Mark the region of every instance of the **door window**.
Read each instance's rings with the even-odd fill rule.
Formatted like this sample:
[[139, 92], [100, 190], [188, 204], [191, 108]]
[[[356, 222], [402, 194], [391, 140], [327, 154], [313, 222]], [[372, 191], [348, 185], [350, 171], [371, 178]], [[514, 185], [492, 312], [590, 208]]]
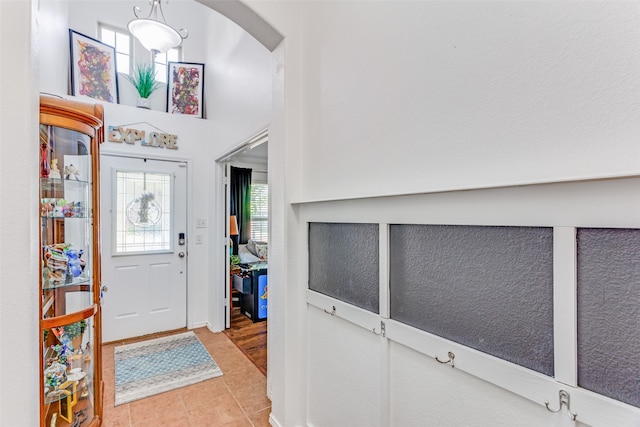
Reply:
[[172, 250], [172, 223], [171, 219], [172, 201], [172, 185], [171, 174], [151, 172], [115, 171], [116, 203], [116, 212], [114, 224], [115, 242], [115, 255], [167, 251]]

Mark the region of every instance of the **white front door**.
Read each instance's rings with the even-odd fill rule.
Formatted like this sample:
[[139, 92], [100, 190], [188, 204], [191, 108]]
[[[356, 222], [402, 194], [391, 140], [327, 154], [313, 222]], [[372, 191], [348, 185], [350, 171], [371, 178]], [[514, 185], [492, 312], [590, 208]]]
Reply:
[[104, 296], [102, 309], [103, 341], [107, 342], [186, 327], [187, 246], [186, 241], [186, 163], [102, 155], [101, 162], [102, 282], [108, 289]]

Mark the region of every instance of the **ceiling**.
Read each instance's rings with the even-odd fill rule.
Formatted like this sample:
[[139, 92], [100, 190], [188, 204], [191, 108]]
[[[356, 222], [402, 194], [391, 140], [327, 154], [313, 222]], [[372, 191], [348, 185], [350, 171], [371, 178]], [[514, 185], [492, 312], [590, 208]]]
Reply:
[[268, 143], [266, 142], [249, 149], [248, 149], [237, 154], [232, 157], [232, 160], [238, 162], [246, 161], [249, 162], [254, 162], [267, 163], [268, 155]]

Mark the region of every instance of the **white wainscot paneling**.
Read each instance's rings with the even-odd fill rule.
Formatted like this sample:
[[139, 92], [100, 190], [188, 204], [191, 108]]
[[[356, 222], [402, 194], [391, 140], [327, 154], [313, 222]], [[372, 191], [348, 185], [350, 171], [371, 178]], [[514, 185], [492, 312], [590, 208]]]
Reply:
[[558, 421], [557, 414], [551, 414], [543, 407], [484, 381], [445, 364], [439, 364], [434, 359], [395, 342], [390, 343], [390, 425], [407, 427], [414, 426], [488, 426], [496, 427], [533, 426], [555, 426]]
[[332, 316], [314, 306], [308, 305], [308, 370], [307, 375], [308, 425], [320, 427], [338, 426], [363, 426], [374, 427], [380, 425], [380, 359], [379, 354], [380, 338], [371, 331], [355, 325], [337, 316]]

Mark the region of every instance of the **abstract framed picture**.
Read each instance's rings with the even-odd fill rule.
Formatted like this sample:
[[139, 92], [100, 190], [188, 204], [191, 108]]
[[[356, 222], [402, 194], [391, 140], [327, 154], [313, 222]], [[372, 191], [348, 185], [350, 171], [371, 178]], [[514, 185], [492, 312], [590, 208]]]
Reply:
[[71, 89], [71, 95], [91, 98], [112, 103], [118, 103], [118, 91], [116, 65], [116, 53], [114, 48], [90, 37], [69, 29], [70, 45]]
[[188, 115], [203, 118], [204, 71], [204, 64], [196, 63], [168, 62], [167, 91], [167, 112], [174, 114], [181, 114]]

